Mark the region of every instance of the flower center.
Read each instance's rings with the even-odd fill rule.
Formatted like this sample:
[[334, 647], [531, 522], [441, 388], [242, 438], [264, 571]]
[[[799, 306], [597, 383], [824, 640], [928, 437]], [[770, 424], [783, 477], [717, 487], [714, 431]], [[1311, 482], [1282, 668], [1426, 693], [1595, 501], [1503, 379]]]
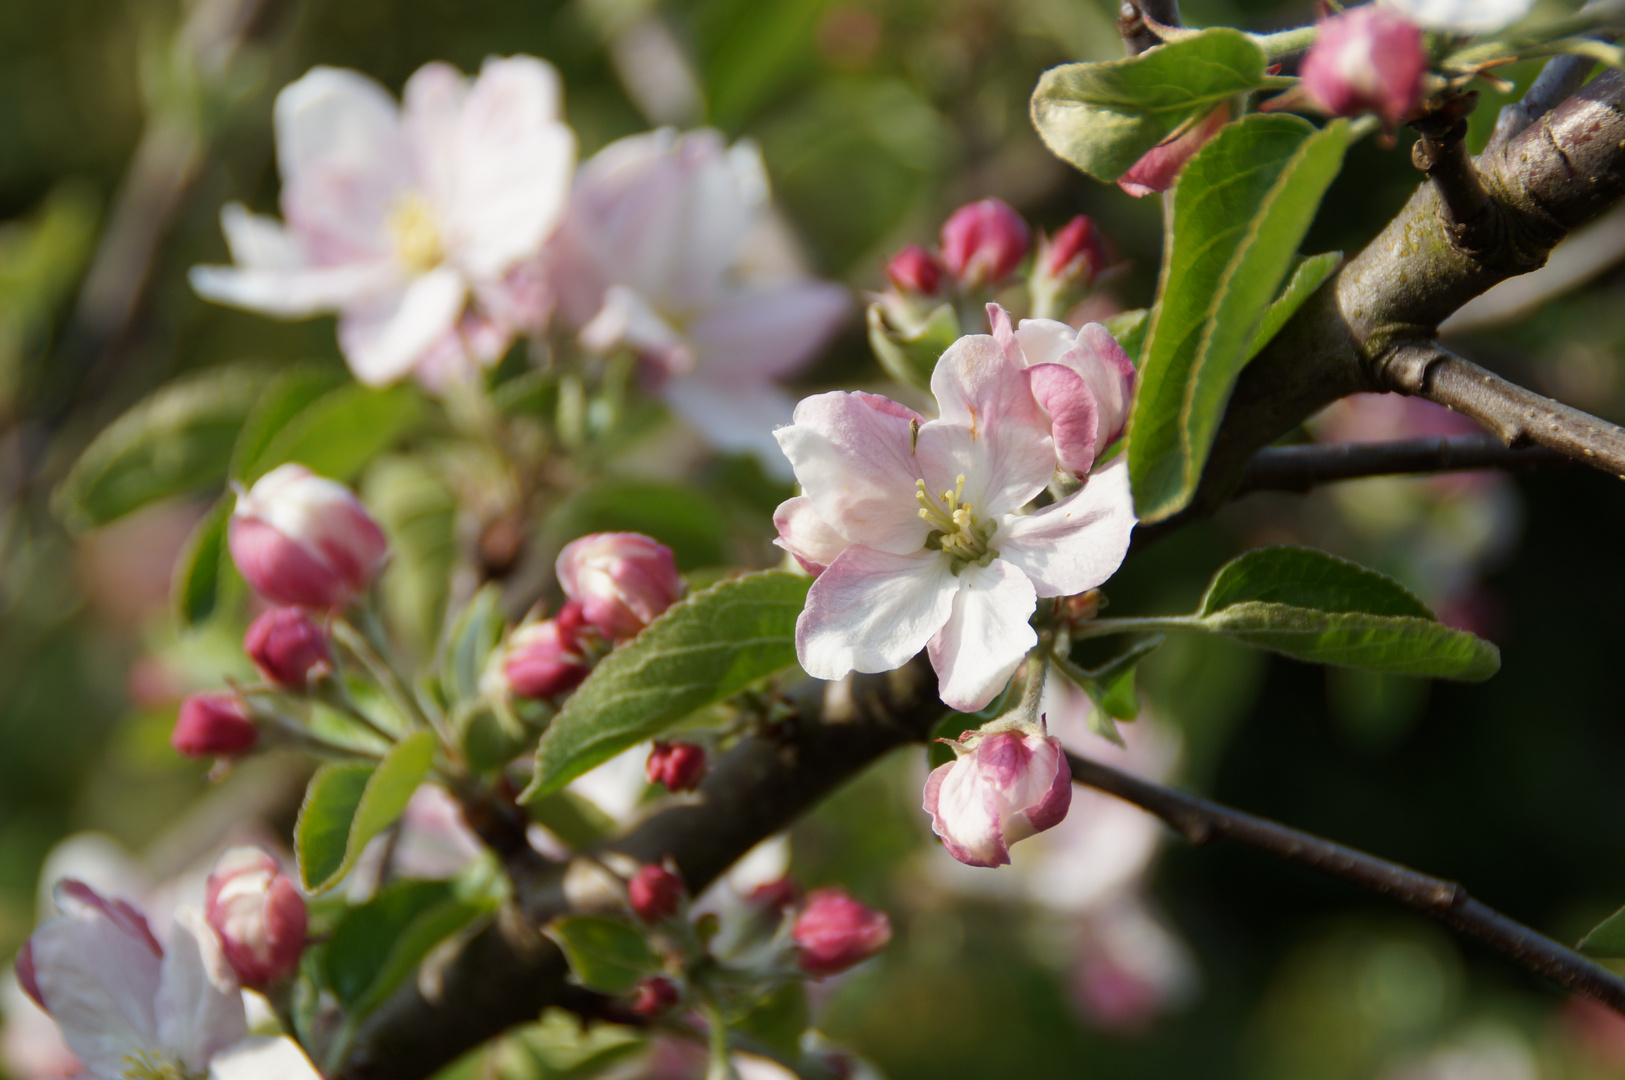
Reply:
[[444, 254], [436, 226], [433, 212], [427, 201], [417, 192], [408, 192], [398, 200], [390, 213], [386, 224], [395, 241], [397, 257], [412, 271], [422, 273], [429, 271], [442, 261]]
[[962, 501], [965, 478], [962, 474], [957, 477], [955, 490], [944, 490], [934, 497], [929, 494], [923, 480], [918, 480], [916, 497], [920, 505], [919, 516], [933, 526], [926, 540], [926, 548], [942, 551], [952, 562], [955, 575], [966, 565], [987, 566], [998, 553], [989, 547], [989, 542], [997, 529], [997, 523], [989, 519], [978, 519], [971, 504]]
[[124, 1056], [121, 1062], [120, 1080], [196, 1080], [179, 1061], [148, 1050], [141, 1050]]

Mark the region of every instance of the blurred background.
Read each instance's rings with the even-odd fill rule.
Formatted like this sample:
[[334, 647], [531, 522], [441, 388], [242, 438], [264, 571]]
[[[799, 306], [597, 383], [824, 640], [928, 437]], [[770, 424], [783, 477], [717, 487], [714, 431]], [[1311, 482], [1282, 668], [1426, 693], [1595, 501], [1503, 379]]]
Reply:
[[[907, 241], [927, 243], [955, 205], [998, 195], [1045, 229], [1087, 212], [1102, 226], [1126, 268], [1111, 289], [1124, 308], [1150, 303], [1160, 251], [1159, 205], [1091, 182], [1046, 154], [1027, 121], [1027, 96], [1046, 66], [1121, 55], [1107, 0], [24, 0], [0, 5], [0, 958], [10, 957], [34, 924], [41, 864], [65, 836], [102, 832], [154, 881], [171, 875], [239, 818], [290, 825], [300, 777], [267, 760], [217, 786], [166, 746], [178, 696], [241, 667], [233, 626], [204, 626], [178, 648], [170, 615], [169, 568], [206, 504], [164, 503], [106, 528], [70, 535], [49, 511], [50, 492], [91, 437], [142, 395], [179, 374], [244, 360], [343, 369], [329, 320], [284, 324], [202, 303], [185, 283], [189, 265], [225, 261], [217, 211], [232, 198], [275, 213], [277, 182], [270, 119], [275, 91], [317, 63], [357, 68], [396, 90], [421, 63], [441, 58], [472, 72], [488, 54], [534, 53], [559, 67], [584, 157], [611, 140], [658, 124], [711, 125], [761, 145], [778, 203], [818, 272], [862, 290], [880, 288], [883, 260]], [[917, 799], [925, 761], [917, 751], [884, 762], [796, 829], [792, 868], [804, 882], [840, 881], [891, 912], [899, 937], [883, 959], [821, 990], [820, 1026], [896, 1078], [1205, 1076], [1213, 1080], [1508, 1080], [1625, 1075], [1625, 1021], [1556, 993], [1505, 960], [1378, 899], [1240, 849], [1186, 849], [1130, 808], [1081, 793], [1068, 833], [1018, 848], [1015, 869], [966, 877], [932, 843]], [[1398, 576], [1444, 614], [1501, 644], [1505, 668], [1488, 684], [1463, 686], [1317, 669], [1206, 639], [1172, 640], [1141, 669], [1146, 715], [1128, 730], [1137, 763], [1186, 787], [1461, 882], [1486, 902], [1569, 942], [1625, 901], [1625, 686], [1616, 663], [1625, 606], [1625, 487], [1574, 469], [1535, 475], [1363, 481], [1305, 496], [1255, 496], [1135, 557], [1107, 591], [1122, 612], [1188, 611], [1214, 567], [1243, 547], [1289, 539], [1336, 551]], [[1490, 301], [1459, 326], [1459, 348], [1510, 377], [1618, 422], [1625, 419], [1617, 353], [1625, 335], [1625, 278], [1609, 269], [1625, 248], [1625, 222], [1602, 223], [1566, 295]], [[1396, 148], [1361, 143], [1329, 196], [1305, 250], [1357, 250], [1417, 185], [1403, 134]], [[1461, 430], [1457, 418], [1401, 400], [1347, 401], [1313, 423], [1302, 438], [1375, 439]], [[1272, 29], [1313, 18], [1311, 3], [1186, 1], [1186, 22]], [[856, 321], [803, 381], [806, 388], [880, 380]], [[695, 480], [699, 500], [731, 482], [769, 510], [780, 494], [722, 470]], [[688, 536], [690, 566], [727, 539]], [[1474, 122], [1486, 129], [1499, 101], [1489, 93]]]

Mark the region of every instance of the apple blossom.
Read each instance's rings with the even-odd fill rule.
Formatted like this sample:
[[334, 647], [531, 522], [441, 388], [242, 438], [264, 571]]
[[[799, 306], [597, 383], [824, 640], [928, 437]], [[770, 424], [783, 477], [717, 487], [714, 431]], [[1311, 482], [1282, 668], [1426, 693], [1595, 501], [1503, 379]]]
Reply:
[[784, 251], [787, 246], [770, 208], [767, 179], [756, 147], [747, 141], [728, 147], [719, 131], [662, 129], [612, 142], [581, 167], [574, 186], [570, 211], [548, 253], [561, 316], [581, 329], [581, 342], [598, 352], [624, 346], [638, 353], [655, 388], [678, 415], [721, 449], [753, 452], [771, 469], [783, 469], [770, 432], [790, 417], [792, 402], [773, 382], [805, 365], [847, 316], [850, 298], [843, 287], [808, 277]]
[[673, 793], [691, 791], [697, 787], [705, 775], [707, 762], [705, 750], [696, 744], [684, 742], [656, 742], [649, 754], [646, 768], [649, 784], [660, 783]]
[[1123, 191], [1136, 198], [1170, 189], [1191, 157], [1216, 135], [1230, 119], [1229, 105], [1223, 105], [1188, 125], [1145, 153], [1117, 182]]
[[187, 757], [230, 757], [246, 754], [259, 742], [259, 732], [241, 699], [235, 693], [193, 693], [182, 702], [170, 740], [173, 749]]
[[893, 932], [886, 913], [869, 908], [838, 888], [820, 888], [809, 894], [792, 927], [791, 938], [796, 947], [799, 967], [813, 975], [829, 975], [845, 970], [880, 952], [890, 941]]
[[995, 867], [1009, 864], [1009, 845], [1055, 826], [1065, 817], [1071, 801], [1071, 771], [1059, 740], [1037, 725], [1006, 717], [948, 742], [957, 758], [933, 770], [926, 783], [923, 806], [932, 818], [932, 828], [955, 859], [972, 866]]
[[579, 636], [585, 624], [579, 603], [572, 601], [565, 604], [555, 618], [521, 626], [511, 636], [502, 663], [503, 678], [511, 691], [523, 697], [550, 698], [572, 690], [584, 680], [591, 670], [582, 650]]
[[1420, 29], [1403, 15], [1378, 5], [1366, 5], [1344, 11], [1321, 22], [1317, 39], [1301, 66], [1302, 87], [1314, 105], [1334, 116], [1354, 116], [1373, 111], [1391, 130], [1414, 110], [1422, 99], [1428, 59]]
[[818, 679], [840, 679], [852, 671], [877, 672], [899, 668], [923, 647], [937, 672], [941, 699], [954, 708], [972, 712], [993, 699], [1037, 640], [1029, 621], [1039, 597], [1065, 596], [1097, 587], [1115, 571], [1126, 552], [1134, 520], [1126, 470], [1120, 461], [1090, 477], [1076, 493], [1028, 515], [1022, 509], [1049, 483], [1056, 465], [1055, 442], [1021, 367], [993, 336], [964, 336], [944, 353], [931, 379], [941, 416], [931, 421], [886, 398], [862, 393], [828, 393], [808, 398], [797, 407], [794, 423], [776, 433], [805, 493], [781, 505], [775, 516], [781, 546], [811, 566], [822, 566], [797, 624], [797, 654], [804, 669]]
[[108, 901], [84, 884], [69, 880], [57, 884], [57, 904], [61, 913], [38, 927], [28, 942], [38, 996], [90, 1077], [100, 1080], [173, 1080], [208, 1075], [217, 1080], [320, 1080], [306, 1058], [289, 1040], [249, 1039], [242, 995], [215, 933], [196, 910], [179, 909], [166, 951], [155, 939], [140, 912], [122, 901]]
[[685, 889], [682, 880], [676, 873], [658, 864], [651, 863], [641, 866], [628, 882], [628, 900], [635, 914], [643, 921], [652, 923], [661, 921], [677, 912]]
[[387, 542], [381, 530], [348, 487], [316, 475], [301, 465], [289, 462], [266, 473], [248, 491], [239, 493], [228, 531], [228, 547], [240, 573], [257, 592], [276, 603], [314, 608], [342, 608], [369, 585], [387, 559]]
[[299, 607], [282, 607], [264, 612], [251, 623], [244, 637], [244, 650], [267, 681], [282, 687], [299, 691], [306, 690], [311, 680], [322, 677], [332, 670], [332, 658], [326, 632]]
[[283, 318], [339, 312], [339, 342], [358, 381], [386, 385], [415, 372], [431, 385], [471, 365], [498, 360], [515, 330], [538, 331], [551, 303], [522, 262], [537, 255], [563, 213], [575, 157], [575, 136], [559, 117], [560, 82], [552, 66], [531, 57], [489, 58], [473, 85], [451, 66], [433, 62], [408, 79], [399, 108], [382, 86], [358, 72], [319, 66], [278, 93], [274, 114], [285, 226], [232, 203], [221, 217], [235, 267], [195, 267], [192, 285], [205, 298]]
[[259, 848], [239, 847], [223, 852], [206, 884], [205, 919], [219, 936], [225, 956], [244, 986], [260, 988], [292, 974], [297, 968], [305, 946], [307, 922], [306, 905], [293, 881], [283, 873], [277, 861]]
[[1387, 4], [1403, 14], [1413, 22], [1425, 29], [1467, 35], [1485, 33], [1498, 30], [1522, 18], [1533, 6], [1533, 0], [1382, 0]]
[[556, 575], [566, 595], [581, 605], [583, 619], [608, 637], [619, 640], [633, 637], [682, 597], [685, 587], [670, 549], [646, 536], [634, 533], [600, 533], [577, 538], [562, 549], [556, 561]]

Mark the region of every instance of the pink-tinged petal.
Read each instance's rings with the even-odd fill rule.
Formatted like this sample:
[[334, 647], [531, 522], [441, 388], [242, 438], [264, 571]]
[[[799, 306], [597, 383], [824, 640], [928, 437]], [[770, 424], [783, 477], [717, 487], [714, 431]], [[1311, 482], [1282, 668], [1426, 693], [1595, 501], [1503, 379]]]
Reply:
[[221, 227], [233, 262], [238, 266], [268, 269], [291, 269], [304, 267], [308, 260], [301, 244], [276, 218], [252, 213], [241, 204], [233, 202], [225, 205], [221, 212]]
[[806, 496], [797, 496], [780, 504], [774, 515], [774, 523], [779, 535], [773, 543], [791, 554], [804, 569], [815, 577], [821, 574], [850, 543], [816, 513]]
[[1047, 423], [1018, 366], [989, 335], [971, 335], [960, 338], [940, 357], [930, 384], [939, 406], [940, 418], [922, 427], [918, 442], [919, 467], [931, 493], [955, 489], [958, 475], [965, 476], [964, 501], [970, 503], [979, 517], [996, 516], [1017, 510], [1044, 488], [1053, 474], [1055, 454]]
[[300, 319], [357, 305], [399, 288], [400, 278], [399, 268], [389, 261], [377, 260], [336, 266], [287, 269], [261, 269], [218, 266], [196, 266], [190, 270], [188, 280], [195, 292], [203, 299], [283, 319]]
[[1052, 362], [1029, 367], [1025, 373], [1034, 396], [1050, 417], [1057, 461], [1067, 470], [1082, 475], [1092, 467], [1099, 443], [1100, 411], [1093, 394], [1080, 374], [1068, 367]]
[[162, 983], [155, 1004], [160, 1046], [178, 1056], [194, 1074], [206, 1070], [211, 1057], [243, 1038], [248, 1033], [243, 1001], [237, 978], [222, 950], [218, 937], [198, 911], [183, 907], [176, 912], [174, 927], [163, 964]]
[[773, 433], [818, 515], [852, 542], [899, 555], [921, 552], [931, 527], [919, 517], [915, 483], [922, 475], [912, 447], [911, 425], [922, 419], [888, 399], [871, 394], [832, 392], [805, 398], [794, 410], [794, 423]]
[[695, 353], [696, 371], [716, 380], [744, 378], [755, 381], [792, 375], [812, 359], [846, 320], [852, 308], [851, 294], [845, 287], [829, 282], [807, 279], [736, 293], [709, 307], [688, 325], [687, 334]]
[[256, 590], [275, 602], [313, 608], [331, 608], [345, 605], [352, 594], [348, 582], [332, 566], [305, 547], [290, 542], [270, 524], [254, 519], [233, 517], [228, 526], [228, 545], [235, 565]]
[[602, 354], [625, 345], [647, 360], [653, 360], [666, 376], [686, 374], [693, 370], [693, 352], [676, 328], [637, 291], [622, 285], [614, 285], [605, 291], [601, 308], [579, 333], [580, 345], [590, 352]]
[[869, 673], [896, 670], [916, 654], [950, 617], [958, 587], [947, 560], [938, 553], [924, 550], [908, 555], [892, 554], [857, 545], [842, 552], [813, 584], [797, 626], [797, 654], [803, 668], [815, 678], [837, 680], [854, 671]]
[[1356, 116], [1368, 111], [1376, 113], [1391, 130], [1418, 105], [1423, 96], [1428, 57], [1421, 29], [1403, 15], [1387, 7], [1371, 3], [1322, 20], [1316, 42], [1302, 61], [1301, 71], [1303, 92], [1317, 107], [1335, 116]]
[[410, 280], [405, 289], [360, 308], [348, 310], [340, 317], [338, 329], [340, 344], [351, 369], [358, 381], [369, 386], [386, 386], [406, 377], [444, 335], [454, 329], [465, 304], [467, 289], [463, 276], [451, 267], [443, 266]]
[[1116, 182], [1127, 193], [1137, 198], [1170, 189], [1188, 160], [1229, 121], [1229, 109], [1227, 105], [1218, 108], [1180, 134], [1163, 142], [1146, 153]]
[[1076, 344], [1078, 331], [1066, 323], [1050, 319], [1023, 319], [1015, 332], [1014, 337], [1020, 349], [1023, 363], [1028, 366], [1043, 364], [1064, 363], [1063, 358]]
[[1000, 348], [1009, 354], [1015, 337], [1009, 312], [999, 304], [990, 302], [986, 306], [991, 335]]
[[931, 814], [933, 831], [956, 860], [967, 865], [990, 868], [1010, 864], [1009, 852], [1003, 836], [996, 794], [989, 785], [978, 782], [971, 769], [962, 765], [963, 759], [940, 766], [929, 775], [925, 790], [924, 809]]
[[1002, 560], [994, 560], [988, 567], [965, 566], [959, 571], [951, 616], [928, 644], [928, 653], [939, 680], [939, 697], [952, 708], [969, 713], [986, 706], [1003, 688], [1037, 640], [1029, 621], [1037, 605], [1033, 586], [1022, 573]]
[[1088, 479], [1082, 490], [1033, 514], [1007, 520], [993, 540], [1003, 560], [1031, 579], [1038, 595], [1046, 597], [1076, 594], [1100, 586], [1116, 571], [1127, 552], [1135, 521], [1126, 462], [1120, 457]]
[[[1056, 739], [1028, 739], [1028, 744], [1032, 752], [1027, 774], [1032, 778], [1031, 787], [1012, 800], [1020, 802], [1035, 794], [1037, 799], [1015, 814], [1006, 830], [1006, 842], [1013, 843], [1059, 824], [1066, 816], [1071, 804], [1073, 788], [1070, 766], [1062, 747]], [[1031, 790], [1041, 786], [1046, 773], [1052, 777], [1041, 793]]]
[[468, 96], [468, 80], [455, 66], [444, 62], [431, 62], [420, 67], [407, 81], [402, 91], [401, 122], [418, 180], [431, 205], [443, 220], [454, 199], [457, 164], [453, 150], [458, 120]]
[[209, 1080], [323, 1080], [297, 1043], [285, 1036], [274, 1037], [256, 1036], [244, 1039], [213, 1057], [209, 1064]]
[[720, 378], [693, 376], [673, 379], [662, 388], [662, 397], [669, 406], [712, 445], [722, 451], [754, 455], [768, 474], [781, 482], [792, 481], [793, 473], [774, 433], [792, 419], [794, 403], [786, 392], [769, 383], [729, 384]]
[[1099, 323], [1088, 323], [1078, 331], [1075, 348], [1060, 361], [1078, 371], [1090, 388], [1100, 411], [1100, 440], [1097, 445], [1097, 456], [1121, 436], [1127, 424], [1137, 372], [1126, 353], [1107, 329]]

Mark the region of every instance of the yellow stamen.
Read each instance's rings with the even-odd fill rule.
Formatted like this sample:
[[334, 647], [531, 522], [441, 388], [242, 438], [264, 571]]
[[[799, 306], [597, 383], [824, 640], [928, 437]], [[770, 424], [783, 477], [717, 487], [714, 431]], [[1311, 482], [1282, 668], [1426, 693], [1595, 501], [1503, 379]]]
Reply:
[[397, 257], [414, 272], [422, 273], [432, 269], [440, 263], [444, 256], [432, 208], [418, 192], [408, 192], [397, 201], [387, 220], [387, 227], [395, 240]]
[[982, 520], [977, 517], [972, 506], [963, 501], [965, 477], [959, 474], [954, 491], [943, 490], [935, 500], [928, 493], [923, 480], [916, 480], [916, 497], [920, 505], [919, 516], [933, 527], [926, 543], [928, 548], [941, 551], [951, 559], [955, 574], [967, 564], [986, 565], [996, 553], [990, 550], [988, 544], [997, 527], [995, 522]]

